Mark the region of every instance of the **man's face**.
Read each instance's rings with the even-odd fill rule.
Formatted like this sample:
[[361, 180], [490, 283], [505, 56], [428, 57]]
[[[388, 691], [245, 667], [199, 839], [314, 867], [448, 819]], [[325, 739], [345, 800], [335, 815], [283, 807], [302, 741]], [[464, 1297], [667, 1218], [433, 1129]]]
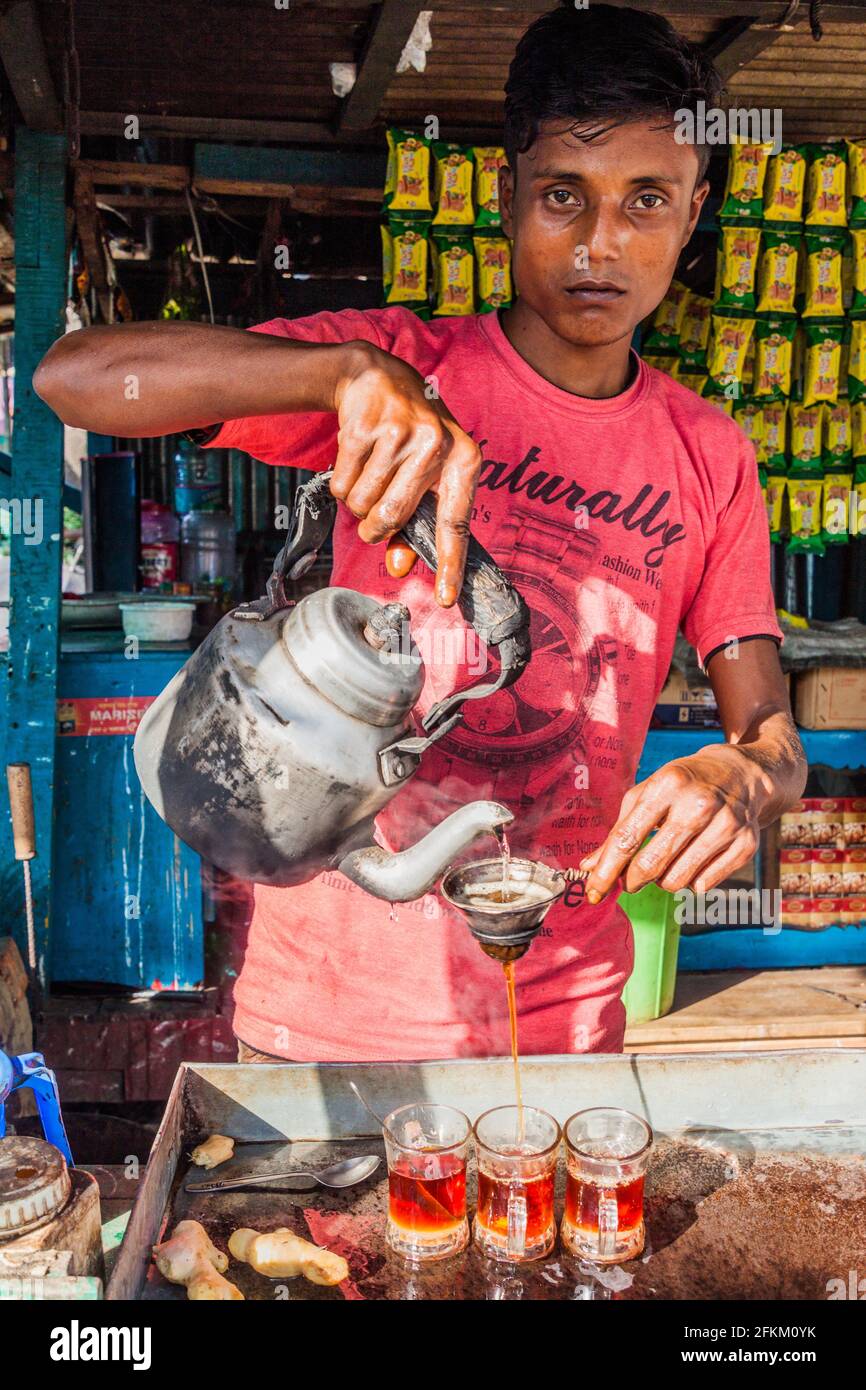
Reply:
[[658, 306], [673, 276], [679, 253], [691, 235], [709, 187], [705, 180], [696, 187], [699, 159], [693, 146], [676, 142], [672, 126], [661, 128], [658, 118], [615, 127], [605, 135], [584, 144], [558, 122], [544, 125], [535, 144], [517, 159], [517, 178], [504, 169], [501, 187], [504, 231], [513, 238], [513, 272], [521, 301], [559, 338], [575, 346], [599, 346], [630, 337], [635, 326]]

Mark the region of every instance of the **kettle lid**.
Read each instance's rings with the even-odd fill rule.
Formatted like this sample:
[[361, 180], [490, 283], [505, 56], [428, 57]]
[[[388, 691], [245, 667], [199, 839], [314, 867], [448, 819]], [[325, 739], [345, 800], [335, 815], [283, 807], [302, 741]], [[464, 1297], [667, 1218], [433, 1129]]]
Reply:
[[380, 605], [374, 599], [350, 589], [335, 586], [321, 589], [305, 597], [292, 609], [282, 628], [282, 641], [301, 676], [345, 712], [379, 728], [398, 724], [417, 703], [424, 681], [424, 663], [409, 634], [409, 611], [401, 604]]

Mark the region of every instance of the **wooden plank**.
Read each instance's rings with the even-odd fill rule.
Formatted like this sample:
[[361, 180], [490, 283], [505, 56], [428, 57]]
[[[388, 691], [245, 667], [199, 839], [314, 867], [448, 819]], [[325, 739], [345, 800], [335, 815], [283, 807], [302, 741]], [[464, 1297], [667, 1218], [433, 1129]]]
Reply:
[[[39, 976], [44, 985], [50, 980], [51, 900], [54, 833], [55, 744], [62, 536], [63, 428], [58, 418], [36, 395], [31, 384], [34, 369], [63, 328], [66, 290], [65, 210], [66, 138], [19, 128], [16, 134], [16, 329], [15, 340], [16, 416], [12, 447], [12, 497], [31, 507], [40, 527], [12, 529], [11, 545], [9, 685], [5, 761], [25, 761], [31, 764], [38, 855], [31, 863]], [[6, 917], [21, 948], [26, 937], [18, 899]], [[11, 862], [8, 821], [0, 851]]]
[[338, 128], [343, 131], [367, 130], [375, 124], [388, 86], [394, 75], [398, 61], [423, 6], [415, 0], [383, 0], [376, 10], [364, 49], [359, 62], [356, 83], [344, 101], [338, 121]]
[[663, 1018], [628, 1027], [626, 1034], [627, 1045], [655, 1050], [687, 1043], [718, 1047], [737, 1042], [781, 1041], [787, 1039], [855, 1039], [862, 1047], [866, 1032], [866, 967], [857, 966], [827, 967], [812, 969], [764, 971], [724, 971], [680, 975], [673, 1010]]
[[146, 164], [128, 161], [76, 160], [74, 167], [89, 176], [95, 186], [122, 185], [156, 188], [182, 192], [189, 182], [189, 169], [183, 164]]
[[[181, 135], [194, 138], [218, 137], [223, 140], [264, 140], [285, 143], [308, 143], [333, 144], [336, 136], [330, 126], [324, 122], [278, 121], [229, 117], [143, 114], [138, 116], [140, 132], [152, 135]], [[86, 135], [122, 135], [127, 117], [124, 113], [85, 110], [80, 113], [80, 131]]]
[[774, 44], [780, 35], [780, 30], [764, 27], [757, 27], [753, 19], [741, 18], [736, 20], [719, 35], [709, 40], [704, 47], [723, 79], [727, 80], [753, 61], [763, 50]]
[[26, 125], [34, 131], [56, 133], [63, 130], [62, 111], [55, 92], [48, 64], [35, 0], [14, 0], [0, 12], [0, 55], [16, 100]]
[[[274, 190], [290, 185], [330, 187], [361, 187], [378, 190], [380, 196], [384, 181], [386, 158], [384, 147], [374, 151], [352, 152], [334, 149], [310, 151], [306, 150], [207, 144], [195, 144], [193, 165], [194, 181], [197, 187], [205, 187], [217, 180], [223, 185], [231, 181], [241, 184], [254, 184]], [[284, 196], [278, 191], [270, 191], [263, 196], [275, 197]]]
[[112, 299], [107, 270], [105, 244], [99, 211], [96, 205], [92, 175], [79, 166], [76, 170], [74, 184], [74, 202], [78, 235], [87, 268], [96, 293], [102, 316], [106, 323], [112, 322]]

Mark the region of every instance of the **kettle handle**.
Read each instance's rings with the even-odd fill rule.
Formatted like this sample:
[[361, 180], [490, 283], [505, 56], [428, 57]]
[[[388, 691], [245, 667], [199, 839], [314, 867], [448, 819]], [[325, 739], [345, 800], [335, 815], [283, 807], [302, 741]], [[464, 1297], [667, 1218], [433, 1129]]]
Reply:
[[[487, 679], [449, 696], [432, 707], [422, 723], [426, 731], [436, 727], [467, 699], [485, 698], [515, 682], [530, 658], [529, 611], [523, 599], [477, 539], [470, 534], [464, 581], [457, 603], [462, 614], [488, 646], [497, 647], [501, 667], [493, 679]], [[332, 529], [338, 505], [329, 488], [333, 469], [317, 474], [297, 489], [291, 531], [276, 559], [268, 581], [266, 597], [237, 607], [232, 616], [260, 621], [291, 605], [285, 584], [309, 571]], [[434, 573], [438, 565], [435, 545], [436, 497], [428, 492], [421, 500], [416, 511], [400, 531], [401, 535]]]

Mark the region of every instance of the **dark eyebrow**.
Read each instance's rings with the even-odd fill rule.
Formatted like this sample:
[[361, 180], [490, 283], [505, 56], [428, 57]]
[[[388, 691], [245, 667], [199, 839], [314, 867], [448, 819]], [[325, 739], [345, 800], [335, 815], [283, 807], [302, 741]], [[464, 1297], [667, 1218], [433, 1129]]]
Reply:
[[[542, 169], [533, 173], [533, 181], [585, 182], [585, 175], [575, 170]], [[679, 176], [668, 174], [650, 173], [634, 177], [629, 182], [634, 186], [655, 183], [675, 186], [684, 182]]]

